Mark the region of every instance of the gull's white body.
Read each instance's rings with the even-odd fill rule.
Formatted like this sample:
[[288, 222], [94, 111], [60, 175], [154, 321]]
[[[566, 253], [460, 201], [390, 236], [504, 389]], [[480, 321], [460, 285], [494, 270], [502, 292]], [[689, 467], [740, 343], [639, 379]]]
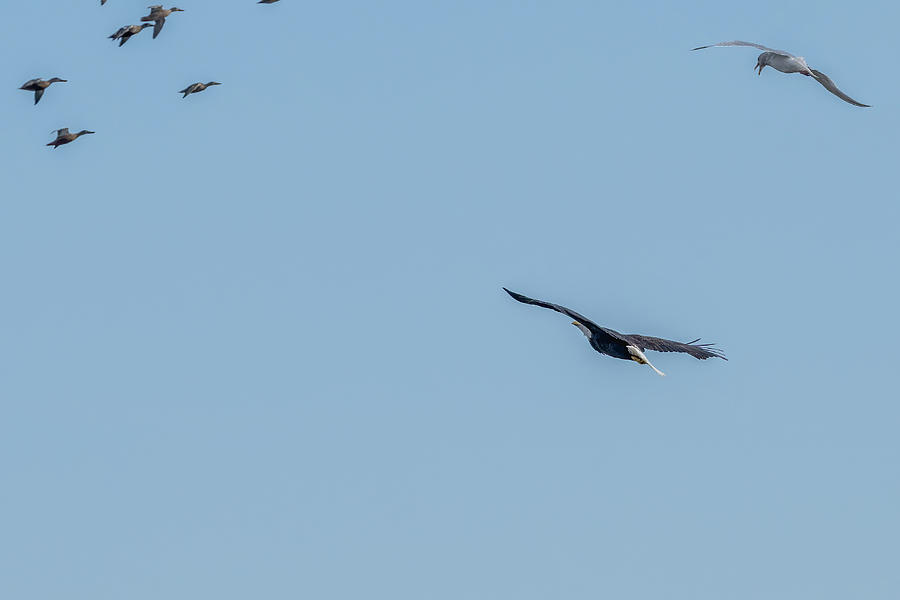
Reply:
[[855, 100], [840, 90], [828, 76], [821, 72], [810, 68], [803, 57], [793, 55], [787, 52], [766, 47], [755, 43], [740, 41], [731, 41], [697, 47], [692, 50], [699, 50], [712, 47], [732, 47], [737, 46], [752, 47], [765, 51], [757, 57], [757, 65], [753, 69], [758, 69], [760, 76], [764, 67], [769, 66], [783, 73], [799, 73], [811, 77], [823, 86], [826, 90], [848, 103], [861, 107], [870, 107]]
[[784, 73], [804, 73], [814, 76], [810, 68], [803, 57], [787, 56], [777, 53], [773, 53], [767, 56], [766, 65]]

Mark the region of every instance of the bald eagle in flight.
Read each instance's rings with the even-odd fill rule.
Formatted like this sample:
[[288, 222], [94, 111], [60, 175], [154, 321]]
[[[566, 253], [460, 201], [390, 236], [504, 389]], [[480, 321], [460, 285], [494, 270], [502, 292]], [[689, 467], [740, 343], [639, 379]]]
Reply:
[[700, 360], [714, 357], [727, 360], [723, 353], [711, 344], [697, 344], [699, 339], [685, 343], [659, 338], [633, 334], [623, 334], [607, 328], [601, 327], [578, 313], [562, 306], [530, 298], [507, 289], [503, 288], [512, 298], [520, 302], [550, 309], [574, 319], [573, 323], [588, 339], [590, 344], [597, 352], [616, 358], [633, 361], [650, 366], [660, 377], [665, 374], [650, 363], [644, 353], [645, 350], [686, 353]]

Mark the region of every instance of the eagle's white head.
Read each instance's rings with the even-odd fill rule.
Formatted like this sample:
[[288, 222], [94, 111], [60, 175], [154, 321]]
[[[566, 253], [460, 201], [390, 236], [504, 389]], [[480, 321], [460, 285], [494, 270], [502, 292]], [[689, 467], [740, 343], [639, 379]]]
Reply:
[[572, 325], [576, 326], [589, 340], [592, 336], [590, 329], [584, 325], [577, 321], [572, 321]]

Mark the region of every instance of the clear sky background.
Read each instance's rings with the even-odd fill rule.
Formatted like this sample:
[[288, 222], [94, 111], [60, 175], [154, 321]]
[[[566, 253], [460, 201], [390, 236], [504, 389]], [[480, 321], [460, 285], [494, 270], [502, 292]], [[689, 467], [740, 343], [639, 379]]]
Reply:
[[[90, 600], [298, 598], [333, 599], [891, 599], [900, 598], [900, 442], [898, 435], [897, 147], [900, 129], [896, 3], [503, 1], [279, 2], [185, 0], [156, 41], [145, 31], [120, 48], [105, 36], [147, 14], [145, 1], [84, 1], [9, 5], [0, 26], [3, 92], [0, 343], [0, 585], [4, 598]], [[566, 305], [617, 331], [718, 342], [730, 362], [655, 353], [650, 359], [669, 376], [594, 353], [565, 316], [512, 301], [500, 286]], [[753, 74], [757, 50], [723, 48], [690, 53], [693, 46], [740, 38], [796, 52], [871, 109], [851, 107], [800, 75]], [[28, 78], [62, 76], [37, 106], [17, 87]], [[98, 132], [56, 150], [44, 146], [59, 126]], [[210, 79], [224, 84], [183, 100], [176, 90]]]

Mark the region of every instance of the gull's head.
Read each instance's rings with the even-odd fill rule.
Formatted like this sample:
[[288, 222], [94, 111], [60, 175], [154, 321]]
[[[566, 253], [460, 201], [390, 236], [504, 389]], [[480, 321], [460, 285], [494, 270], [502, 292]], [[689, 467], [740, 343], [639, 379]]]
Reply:
[[762, 70], [768, 65], [764, 59], [765, 53], [758, 56], [756, 67], [755, 65], [754, 70], [758, 70], [758, 75], [761, 75]]

